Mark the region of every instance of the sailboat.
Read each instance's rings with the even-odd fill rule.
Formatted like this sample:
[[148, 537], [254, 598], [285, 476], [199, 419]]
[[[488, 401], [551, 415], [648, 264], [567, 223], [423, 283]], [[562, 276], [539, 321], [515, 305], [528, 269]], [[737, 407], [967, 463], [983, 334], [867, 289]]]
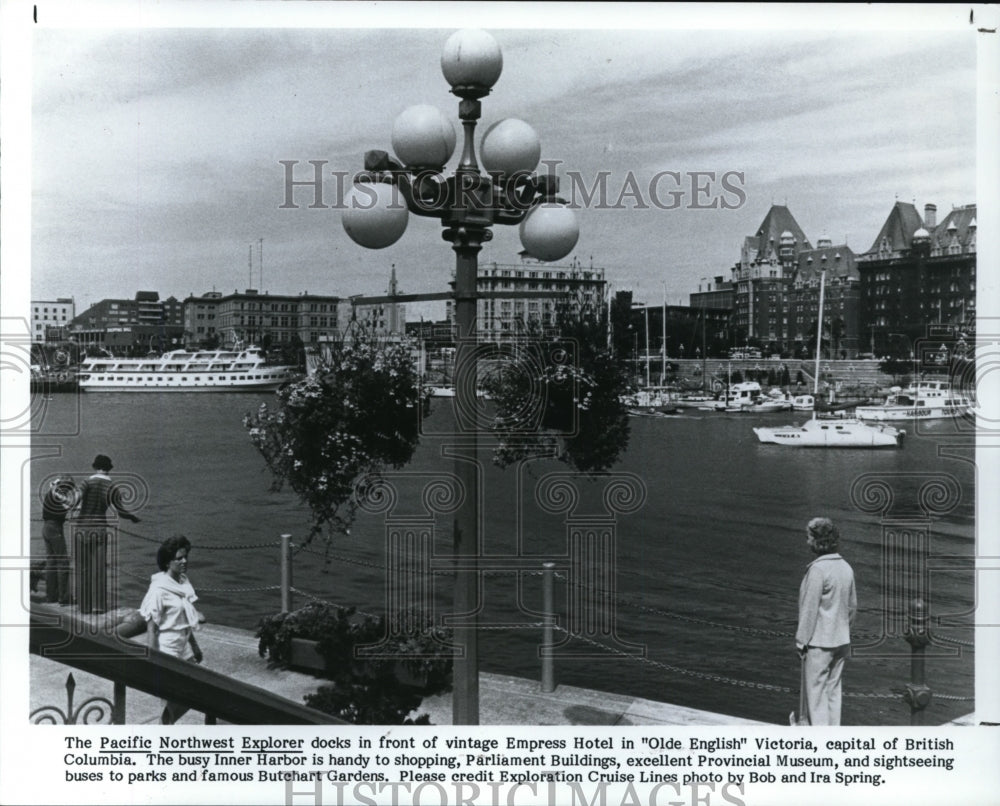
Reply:
[[[789, 425], [777, 427], [759, 427], [753, 429], [760, 442], [795, 447], [862, 448], [899, 447], [905, 434], [902, 430], [882, 424], [870, 425], [856, 418], [830, 419], [818, 419], [814, 409], [812, 418], [801, 425]], [[818, 400], [825, 282], [825, 270], [821, 275], [813, 397]]]
[[[650, 368], [649, 323], [648, 306], [645, 311], [646, 357], [645, 380], [645, 387], [627, 395], [622, 396], [621, 400], [631, 416], [652, 416], [656, 417], [676, 413], [678, 408], [673, 390], [665, 386], [652, 386]], [[666, 375], [665, 343], [665, 335], [664, 335], [663, 352], [664, 360], [663, 373], [661, 377], [661, 383]], [[664, 302], [664, 333], [666, 328], [665, 323], [666, 307]]]

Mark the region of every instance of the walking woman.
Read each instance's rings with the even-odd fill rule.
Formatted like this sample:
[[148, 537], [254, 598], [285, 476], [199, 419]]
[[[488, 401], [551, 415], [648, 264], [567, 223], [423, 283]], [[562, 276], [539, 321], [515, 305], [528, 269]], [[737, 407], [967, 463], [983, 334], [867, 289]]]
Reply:
[[841, 725], [841, 677], [845, 661], [850, 651], [850, 628], [858, 608], [853, 569], [839, 553], [839, 531], [829, 518], [814, 518], [807, 524], [807, 541], [812, 552], [818, 556], [808, 567], [800, 586], [798, 625], [795, 640], [803, 665], [803, 681], [810, 725]]
[[[148, 647], [185, 660], [201, 663], [203, 656], [194, 634], [199, 627], [199, 615], [194, 605], [198, 598], [186, 574], [188, 558], [192, 546], [185, 536], [174, 536], [164, 541], [157, 551], [157, 564], [161, 571], [152, 575], [150, 585], [138, 611], [147, 623]], [[174, 724], [189, 708], [179, 703], [165, 701], [161, 720], [163, 724]]]

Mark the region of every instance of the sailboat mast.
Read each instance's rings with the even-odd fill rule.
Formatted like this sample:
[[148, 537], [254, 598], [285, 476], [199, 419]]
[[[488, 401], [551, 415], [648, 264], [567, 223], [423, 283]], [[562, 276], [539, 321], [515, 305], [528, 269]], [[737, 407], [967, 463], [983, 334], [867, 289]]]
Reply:
[[701, 346], [702, 358], [702, 390], [706, 390], [707, 378], [707, 362], [706, 337], [705, 328], [706, 328], [704, 303], [702, 305], [701, 309], [702, 325], [702, 342]]
[[824, 303], [825, 283], [825, 269], [821, 273], [821, 280], [819, 300], [819, 305], [817, 329], [817, 338], [814, 381], [814, 418], [815, 416], [815, 410], [818, 398], [820, 367], [822, 332]]
[[661, 385], [665, 383], [667, 368], [666, 330], [667, 307], [666, 292], [666, 285], [664, 282], [663, 287], [663, 303], [662, 326], [662, 356]]
[[650, 384], [650, 363], [649, 340], [649, 309], [647, 304], [645, 311], [645, 342], [646, 364], [646, 387], [649, 388]]

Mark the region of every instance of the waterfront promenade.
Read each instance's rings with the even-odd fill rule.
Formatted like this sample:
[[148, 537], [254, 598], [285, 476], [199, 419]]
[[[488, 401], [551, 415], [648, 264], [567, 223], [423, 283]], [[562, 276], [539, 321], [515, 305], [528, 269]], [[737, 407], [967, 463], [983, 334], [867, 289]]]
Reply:
[[[612, 693], [560, 685], [551, 693], [542, 693], [539, 681], [504, 675], [481, 673], [480, 722], [489, 725], [658, 725], [685, 726], [761, 725], [765, 723]], [[310, 675], [273, 667], [257, 653], [257, 640], [251, 631], [205, 623], [198, 634], [206, 668], [282, 696], [301, 705], [305, 695], [314, 692], [325, 681]], [[67, 696], [66, 687], [67, 675], [72, 672], [75, 684], [74, 708], [91, 697], [112, 698], [112, 682], [32, 654], [30, 658], [30, 680], [29, 713], [44, 706], [54, 706], [66, 710]], [[131, 689], [127, 691], [125, 724], [158, 724], [161, 709], [160, 698]], [[421, 708], [430, 718], [432, 724], [450, 724], [452, 703], [450, 693], [426, 699]], [[200, 724], [204, 722], [203, 714], [190, 711], [180, 719], [179, 724]], [[88, 618], [114, 621], [113, 614]], [[138, 636], [137, 643], [144, 642], [145, 636]]]
[[[688, 726], [762, 726], [768, 723], [630, 696], [558, 684], [552, 693], [543, 693], [539, 681], [506, 675], [480, 673], [480, 723], [486, 725]], [[257, 640], [251, 631], [205, 623], [199, 633], [199, 642], [204, 652], [206, 668], [281, 696], [301, 706], [305, 695], [314, 692], [325, 681], [314, 676], [271, 666], [257, 654]], [[112, 698], [112, 682], [32, 654], [29, 669], [30, 678], [29, 713], [44, 706], [54, 706], [66, 710], [67, 698], [66, 683], [69, 672], [75, 677], [74, 708], [91, 697]], [[158, 724], [161, 707], [160, 698], [131, 689], [127, 692], [125, 724]], [[420, 710], [428, 715], [432, 724], [451, 724], [451, 694], [426, 699]], [[204, 715], [190, 710], [178, 724], [203, 724]], [[969, 714], [950, 723], [957, 725], [975, 725], [975, 714]], [[114, 621], [114, 614], [88, 618]]]

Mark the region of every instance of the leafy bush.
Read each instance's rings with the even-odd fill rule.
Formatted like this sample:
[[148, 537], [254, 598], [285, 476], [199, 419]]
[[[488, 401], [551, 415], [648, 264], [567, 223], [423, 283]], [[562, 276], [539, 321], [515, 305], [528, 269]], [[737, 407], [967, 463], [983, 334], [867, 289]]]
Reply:
[[359, 616], [354, 608], [344, 608], [323, 603], [313, 603], [297, 611], [277, 614], [261, 620], [257, 633], [259, 654], [282, 666], [290, 665], [293, 638], [317, 641], [317, 653], [324, 659], [326, 671], [322, 674], [333, 682], [306, 696], [306, 704], [354, 724], [427, 724], [427, 717], [411, 720], [410, 715], [425, 697], [449, 691], [452, 685], [453, 654], [450, 631], [433, 625], [422, 619], [405, 618], [400, 622], [413, 626], [401, 634], [389, 634], [385, 619], [372, 616]]
[[243, 422], [253, 444], [262, 455], [274, 477], [273, 489], [280, 489], [286, 482], [312, 510], [313, 522], [308, 541], [323, 531], [347, 533], [358, 509], [356, 489], [360, 479], [376, 480], [387, 465], [398, 469], [410, 460], [419, 441], [419, 383], [409, 343], [385, 343], [355, 333], [350, 340], [333, 345], [328, 360], [307, 378], [279, 390], [276, 410], [263, 403], [255, 413], [246, 415]]
[[519, 347], [517, 359], [503, 364], [482, 382], [496, 407], [492, 430], [498, 441], [493, 461], [502, 468], [530, 456], [550, 455], [582, 472], [594, 473], [609, 469], [627, 447], [630, 432], [627, 408], [622, 400], [628, 389], [626, 375], [607, 345], [607, 321], [601, 313], [584, 311], [580, 314], [562, 313], [558, 319], [556, 335], [532, 334]]

